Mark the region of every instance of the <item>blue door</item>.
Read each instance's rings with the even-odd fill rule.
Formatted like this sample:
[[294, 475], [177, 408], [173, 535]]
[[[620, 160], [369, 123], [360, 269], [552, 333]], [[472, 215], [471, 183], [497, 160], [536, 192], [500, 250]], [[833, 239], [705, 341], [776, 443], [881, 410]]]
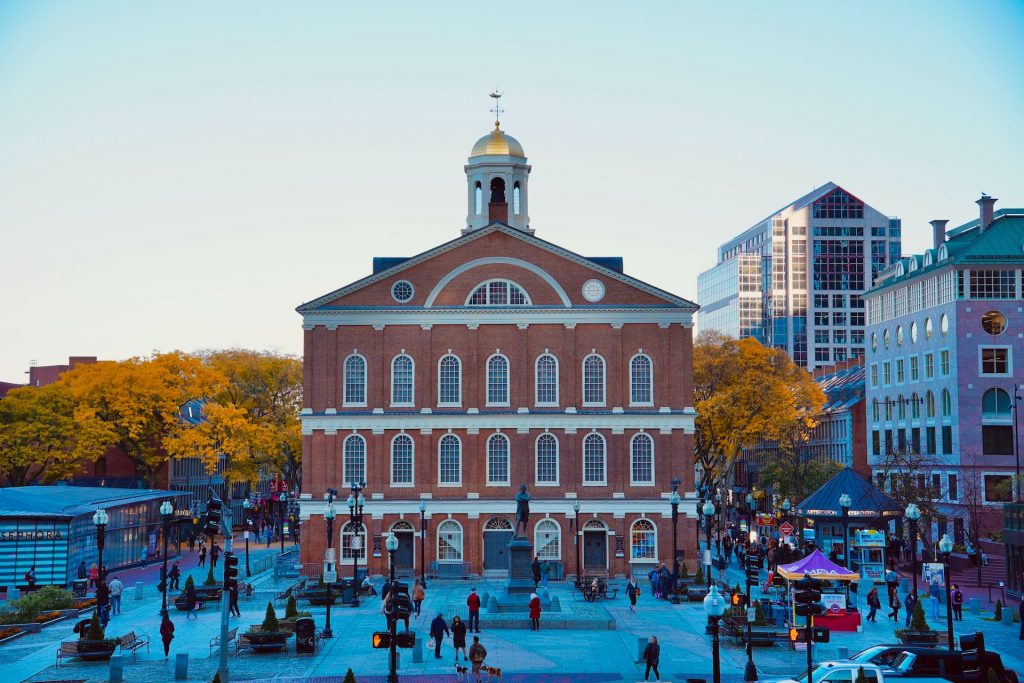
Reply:
[[508, 565], [507, 546], [513, 537], [514, 532], [510, 530], [489, 530], [484, 532], [484, 570], [508, 570]]

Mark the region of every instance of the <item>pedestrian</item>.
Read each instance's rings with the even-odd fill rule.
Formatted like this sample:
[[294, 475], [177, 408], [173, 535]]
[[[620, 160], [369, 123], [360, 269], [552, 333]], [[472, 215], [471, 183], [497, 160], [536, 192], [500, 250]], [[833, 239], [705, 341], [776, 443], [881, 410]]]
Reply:
[[162, 618], [162, 622], [160, 628], [160, 632], [165, 654], [165, 659], [169, 658], [169, 650], [171, 642], [174, 637], [174, 626], [166, 612]]
[[[660, 598], [659, 587], [659, 579], [656, 566], [649, 571], [648, 575], [652, 596], [656, 599]], [[594, 581], [596, 582], [596, 577]]]
[[33, 566], [24, 574], [24, 579], [27, 585], [27, 591], [33, 591], [36, 589], [36, 585], [37, 581], [35, 567]]
[[867, 603], [870, 609], [868, 616], [865, 618], [869, 621], [876, 622], [877, 620], [876, 613], [878, 609], [881, 606], [877, 588], [872, 587], [867, 597]]
[[887, 618], [892, 620], [898, 623], [899, 613], [901, 606], [901, 604], [897, 593], [893, 592], [891, 596], [890, 603], [891, 612], [888, 614]]
[[416, 579], [414, 585], [412, 593], [412, 597], [415, 614], [418, 618], [421, 614], [421, 607], [422, 603], [425, 598], [425, 591], [419, 579]]
[[906, 613], [905, 618], [905, 626], [909, 628], [912, 617], [914, 611], [918, 601], [918, 597], [914, 591], [911, 591], [908, 595], [905, 602]]
[[468, 627], [470, 632], [480, 633], [479, 622], [479, 613], [481, 602], [474, 586], [467, 599], [468, 612], [469, 616]]
[[[469, 656], [472, 666], [472, 672], [477, 682], [480, 683], [481, 679], [480, 670], [486, 658], [487, 652], [483, 645], [479, 641], [479, 636], [474, 636], [472, 645], [469, 650]], [[1024, 624], [1021, 628], [1024, 629]]]
[[549, 579], [550, 565], [546, 560], [541, 563], [540, 567], [541, 585], [547, 589]]
[[659, 588], [660, 594], [663, 599], [668, 599], [671, 588], [672, 590], [670, 573], [665, 563], [663, 561], [658, 572], [659, 580]]
[[221, 552], [220, 546], [214, 541], [211, 551], [210, 555], [212, 566], [216, 569]]
[[199, 561], [198, 566], [205, 566], [207, 551], [205, 545], [200, 545], [199, 554]]
[[179, 564], [176, 560], [172, 566], [169, 572], [170, 583], [168, 587], [172, 590], [180, 590], [180, 580], [181, 572]]
[[429, 633], [432, 641], [433, 639], [435, 659], [441, 659], [440, 653], [443, 637], [449, 634], [449, 629], [441, 613], [438, 613], [431, 623]]
[[106, 629], [110, 619], [110, 606], [107, 604], [103, 604], [100, 608], [100, 620], [101, 626], [104, 630]]
[[196, 537], [194, 533], [190, 531], [188, 535], [187, 540], [190, 552], [194, 552], [196, 544]]
[[459, 616], [454, 616], [451, 627], [451, 631], [453, 643], [453, 647], [455, 650], [455, 661], [459, 662], [459, 650], [462, 650], [463, 661], [468, 661], [468, 656], [466, 650], [466, 636], [467, 630], [465, 622], [462, 622]]
[[113, 615], [119, 615], [121, 612], [121, 605], [124, 586], [121, 580], [115, 576], [109, 581], [110, 601]]
[[77, 568], [76, 575], [77, 579], [81, 580], [83, 579], [87, 579], [88, 575], [88, 571], [85, 562], [81, 561]]
[[229, 589], [229, 615], [237, 617], [240, 617], [241, 615], [238, 603], [239, 595], [237, 582]]
[[273, 536], [273, 531], [270, 525], [266, 525], [264, 531], [265, 535], [266, 547], [269, 547], [271, 544]]
[[988, 557], [987, 553], [982, 546], [979, 551], [980, 558], [982, 566], [988, 566]]
[[531, 630], [536, 631], [540, 630], [541, 603], [537, 594], [533, 593], [528, 605], [529, 609], [529, 617], [531, 621]]
[[626, 590], [629, 600], [631, 613], [635, 613], [637, 601], [640, 591], [639, 585], [634, 576], [630, 575]]
[[536, 588], [540, 582], [541, 576], [541, 564], [538, 556], [535, 556], [531, 564], [532, 573], [534, 582]]
[[140, 555], [140, 563], [144, 568], [146, 564], [148, 559], [148, 547], [144, 546], [141, 550]]
[[655, 680], [660, 680], [660, 675], [658, 668], [660, 657], [660, 647], [656, 637], [652, 636], [644, 650], [643, 657], [646, 665], [645, 674], [645, 681], [649, 680], [649, 674], [653, 668], [655, 675]]
[[959, 588], [959, 584], [954, 584], [952, 588], [950, 599], [955, 621], [962, 621], [963, 619], [962, 615], [963, 595]]
[[897, 590], [898, 584], [898, 575], [895, 570], [893, 561], [890, 559], [890, 566], [885, 575], [885, 581], [888, 592], [890, 606], [891, 606]]
[[186, 582], [186, 586], [184, 592], [186, 603], [188, 606], [188, 610], [186, 615], [186, 619], [192, 616], [198, 617], [196, 611], [199, 607], [196, 591], [193, 582]]
[[931, 598], [931, 615], [932, 619], [938, 619], [940, 615], [939, 604], [944, 592], [941, 583], [937, 578], [933, 578], [929, 590], [929, 594]]

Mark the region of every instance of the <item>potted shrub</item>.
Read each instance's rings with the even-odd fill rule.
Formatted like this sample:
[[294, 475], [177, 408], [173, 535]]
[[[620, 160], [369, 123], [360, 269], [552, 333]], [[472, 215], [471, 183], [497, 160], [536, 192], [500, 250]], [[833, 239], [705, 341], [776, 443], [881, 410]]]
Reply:
[[272, 602], [268, 602], [265, 618], [260, 627], [251, 629], [244, 634], [252, 645], [254, 650], [258, 652], [264, 652], [280, 650], [285, 646], [287, 640], [293, 633], [282, 629], [275, 612]]
[[76, 641], [80, 658], [84, 660], [107, 660], [112, 656], [119, 642], [118, 638], [106, 638], [98, 613], [94, 613], [92, 617], [88, 628], [85, 632], [83, 637]]
[[923, 612], [923, 608], [919, 600], [915, 605], [911, 618], [910, 627], [907, 629], [897, 629], [895, 632], [896, 637], [903, 643], [909, 645], [913, 644], [936, 645], [938, 641], [938, 634], [932, 630], [927, 623]]
[[296, 620], [300, 618], [313, 616], [310, 612], [301, 611], [297, 610], [296, 600], [294, 596], [289, 596], [286, 606], [286, 613], [284, 619], [279, 620], [279, 629], [294, 633], [295, 629]]

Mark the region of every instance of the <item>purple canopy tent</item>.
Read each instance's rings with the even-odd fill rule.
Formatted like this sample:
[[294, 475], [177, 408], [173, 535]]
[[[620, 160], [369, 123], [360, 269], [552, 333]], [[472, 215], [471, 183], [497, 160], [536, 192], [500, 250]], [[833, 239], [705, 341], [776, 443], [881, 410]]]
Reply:
[[790, 580], [808, 577], [825, 580], [854, 581], [859, 580], [859, 574], [834, 563], [817, 549], [811, 554], [796, 562], [784, 565], [778, 565], [777, 572], [785, 578]]

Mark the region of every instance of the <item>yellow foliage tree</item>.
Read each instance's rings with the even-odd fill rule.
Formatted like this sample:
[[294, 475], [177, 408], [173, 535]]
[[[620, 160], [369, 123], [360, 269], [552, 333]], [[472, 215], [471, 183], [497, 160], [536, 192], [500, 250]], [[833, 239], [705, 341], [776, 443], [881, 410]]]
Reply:
[[696, 412], [695, 457], [703, 472], [698, 488], [715, 486], [724, 480], [742, 450], [764, 439], [800, 439], [802, 434], [808, 434], [816, 424], [815, 418], [824, 404], [824, 394], [807, 371], [794, 364], [785, 352], [765, 347], [753, 338], [736, 340], [716, 332], [703, 332], [694, 347], [694, 383]]
[[66, 386], [54, 384], [41, 387], [23, 387], [10, 391], [0, 403], [0, 473], [13, 487], [35, 484], [49, 484], [57, 480], [67, 478], [81, 470], [80, 462], [75, 452], [75, 433], [73, 415], [73, 399]]
[[203, 418], [198, 424], [190, 425], [185, 428], [172, 430], [163, 438], [163, 445], [170, 457], [198, 457], [204, 464], [207, 472], [214, 473], [222, 457], [225, 464], [224, 475], [229, 482], [254, 482], [258, 480], [260, 465], [257, 455], [272, 445], [268, 432], [263, 426], [251, 420], [245, 409], [229, 403], [206, 402], [203, 406]]

